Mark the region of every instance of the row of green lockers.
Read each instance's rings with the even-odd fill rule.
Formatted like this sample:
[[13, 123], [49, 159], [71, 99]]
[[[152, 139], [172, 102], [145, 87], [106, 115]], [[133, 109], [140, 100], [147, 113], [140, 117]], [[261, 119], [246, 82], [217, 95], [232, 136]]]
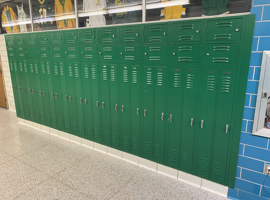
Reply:
[[[115, 27], [10, 35], [6, 35], [6, 40], [16, 108], [18, 117], [32, 121], [94, 141], [162, 164], [226, 185], [230, 184], [227, 174], [232, 173], [234, 178], [236, 166], [231, 172], [231, 165], [237, 154], [231, 151], [236, 148], [231, 144], [232, 138], [232, 123], [234, 112], [239, 73], [242, 65], [238, 64], [238, 59], [248, 59], [248, 55], [238, 52], [247, 41], [241, 40], [247, 31], [244, 29], [246, 21], [253, 22], [249, 15], [236, 17], [182, 22], [161, 23]], [[210, 28], [205, 28], [208, 23], [214, 23], [221, 28], [211, 35], [223, 34], [223, 45], [219, 40], [220, 47], [212, 52], [222, 56], [212, 57], [211, 68], [201, 59], [201, 48], [205, 45], [208, 38], [205, 34]], [[184, 47], [179, 49], [179, 53], [188, 52], [188, 56], [184, 56], [174, 61], [170, 55], [165, 53], [172, 48], [160, 43], [165, 40], [155, 40], [171, 34], [163, 31], [176, 24], [183, 29], [181, 31], [176, 28], [174, 34], [181, 44], [183, 37]], [[142, 51], [135, 38], [140, 41], [157, 43], [148, 46], [150, 56], [146, 59], [142, 59], [137, 55], [148, 56], [146, 52]], [[123, 42], [103, 46], [104, 41], [114, 42], [116, 37]], [[187, 30], [191, 31], [196, 35], [181, 37]], [[104, 33], [114, 33], [109, 40]], [[166, 48], [163, 52], [150, 47]], [[237, 45], [237, 57], [234, 51], [233, 45]], [[229, 26], [232, 33], [225, 33]], [[142, 27], [148, 31], [143, 34]], [[127, 51], [132, 48], [139, 51]], [[228, 44], [228, 40], [233, 40], [233, 43]], [[121, 59], [124, 53], [126, 59]], [[128, 34], [126, 38], [122, 35]], [[124, 48], [123, 52], [118, 50]]]

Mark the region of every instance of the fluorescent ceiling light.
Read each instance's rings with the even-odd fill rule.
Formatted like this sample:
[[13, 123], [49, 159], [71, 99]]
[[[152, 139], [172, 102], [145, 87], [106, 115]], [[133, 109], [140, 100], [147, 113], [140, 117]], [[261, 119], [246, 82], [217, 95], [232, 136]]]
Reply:
[[27, 24], [31, 24], [31, 22], [29, 19], [28, 21], [20, 22], [9, 23], [5, 24], [6, 23], [2, 24], [2, 27], [6, 27], [15, 26]]

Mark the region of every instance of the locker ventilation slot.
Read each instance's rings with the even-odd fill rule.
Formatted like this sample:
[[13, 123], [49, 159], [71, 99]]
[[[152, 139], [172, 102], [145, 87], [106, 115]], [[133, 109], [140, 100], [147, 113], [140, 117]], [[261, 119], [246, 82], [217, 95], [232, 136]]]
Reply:
[[93, 55], [85, 55], [85, 58], [89, 59], [93, 59]]
[[105, 68], [103, 68], [102, 72], [103, 70], [103, 80], [107, 80], [107, 69]]
[[226, 40], [230, 40], [231, 38], [231, 34], [215, 34], [214, 36], [214, 40], [222, 40], [222, 39]]
[[135, 42], [135, 41], [134, 37], [127, 37], [123, 40], [127, 43], [130, 42], [131, 43]]
[[138, 81], [137, 78], [138, 80], [137, 75], [137, 71], [132, 71], [132, 82], [133, 84], [137, 84], [138, 82]]
[[[38, 73], [38, 67], [36, 63], [35, 66], [35, 73]], [[17, 71], [17, 66], [15, 64], [14, 68], [15, 66], [15, 71]]]
[[54, 75], [58, 76], [59, 75], [57, 65], [54, 65]]
[[135, 59], [135, 57], [133, 56], [125, 56], [125, 60], [128, 61], [134, 61]]
[[128, 52], [134, 52], [135, 48], [133, 47], [125, 47], [125, 51]]
[[173, 84], [174, 82], [174, 87], [177, 88], [181, 87], [180, 86], [180, 83], [181, 79], [180, 78], [180, 74], [178, 73], [174, 73], [174, 80]]
[[221, 89], [223, 93], [229, 93], [230, 92], [231, 82], [231, 77], [227, 76], [223, 76], [222, 79], [222, 89]]
[[177, 151], [173, 149], [170, 149], [170, 162], [173, 163], [177, 163]]
[[114, 82], [115, 80], [115, 69], [111, 69], [111, 81]]
[[161, 152], [161, 148], [160, 145], [155, 145], [155, 159], [157, 160], [161, 160], [161, 155], [160, 157]]
[[192, 51], [192, 46], [179, 46], [179, 51]]
[[191, 62], [192, 61], [192, 57], [178, 57], [178, 62]]
[[220, 163], [214, 162], [212, 165], [212, 176], [216, 177], [220, 177], [221, 173], [221, 167]]
[[150, 37], [149, 40], [151, 42], [161, 42], [162, 41], [162, 37], [160, 36], [152, 36], [154, 37]]
[[193, 39], [193, 35], [180, 35], [179, 37], [179, 41], [192, 41]]
[[103, 41], [103, 43], [111, 43], [112, 41], [112, 39], [110, 38], [104, 38]]
[[214, 51], [230, 51], [230, 46], [214, 46]]
[[149, 59], [151, 61], [160, 61], [160, 56], [150, 56]]
[[104, 58], [104, 60], [112, 60], [112, 55], [105, 55]]
[[63, 76], [64, 76], [63, 64], [62, 66], [61, 64], [59, 70], [60, 68], [60, 75]]
[[152, 72], [147, 72], [147, 85], [151, 85], [152, 83]]
[[207, 173], [209, 169], [209, 160], [205, 158], [201, 158], [200, 161], [200, 166], [199, 164], [200, 168], [200, 172], [201, 171], [205, 173]]
[[79, 73], [78, 66], [76, 66], [75, 69], [75, 77], [78, 78], [79, 77]]
[[128, 83], [128, 70], [123, 70], [123, 82]]
[[228, 63], [229, 62], [229, 58], [223, 57], [214, 57], [213, 60], [214, 63]]
[[46, 66], [48, 76], [51, 72], [50, 71], [50, 65], [48, 63]]
[[95, 80], [96, 78], [96, 69], [94, 68], [91, 69], [92, 75], [92, 79]]
[[225, 28], [232, 27], [232, 22], [220, 22], [216, 23], [216, 28]]
[[104, 47], [103, 50], [105, 52], [112, 52], [112, 47]]
[[88, 79], [89, 78], [89, 74], [88, 69], [86, 66], [84, 69], [84, 75], [85, 79]]
[[73, 76], [72, 67], [70, 65], [68, 68], [70, 78], [71, 77]]
[[46, 70], [44, 64], [42, 64], [41, 68], [42, 66], [42, 70], [41, 70], [44, 75], [46, 72]]
[[215, 83], [216, 79], [215, 81], [215, 76], [212, 75], [208, 75], [207, 80], [207, 85], [206, 90], [210, 91], [214, 91], [215, 89]]
[[191, 159], [192, 159], [191, 155], [187, 153], [183, 153], [183, 158], [182, 162], [183, 160], [182, 164], [186, 167], [190, 167], [191, 165]]
[[157, 84], [158, 86], [162, 86], [163, 84], [163, 73], [159, 72], [157, 74]]
[[188, 89], [193, 89], [194, 83], [194, 75], [192, 74], [187, 74], [187, 78], [186, 87]]
[[194, 29], [194, 24], [189, 24], [187, 25], [181, 25], [179, 28], [180, 33], [182, 30], [190, 30]]

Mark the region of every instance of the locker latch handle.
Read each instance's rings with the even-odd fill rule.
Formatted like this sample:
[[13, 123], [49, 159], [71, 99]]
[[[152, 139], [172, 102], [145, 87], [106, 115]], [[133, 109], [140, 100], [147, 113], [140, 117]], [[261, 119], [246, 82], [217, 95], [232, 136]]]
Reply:
[[146, 117], [147, 111], [148, 110], [144, 109], [144, 117]]
[[84, 103], [87, 104], [87, 99], [86, 100], [85, 98]]
[[45, 91], [43, 91], [43, 96], [45, 96]]
[[118, 104], [116, 104], [115, 107], [115, 111], [118, 111]]
[[65, 95], [65, 101], [67, 101], [67, 95]]
[[124, 112], [124, 105], [122, 105], [121, 111]]
[[57, 100], [58, 98], [58, 94], [56, 92], [55, 97]]
[[201, 128], [205, 127], [204, 126], [204, 120], [201, 120]]
[[230, 125], [226, 124], [226, 131], [225, 131], [227, 135], [228, 132], [229, 126]]
[[104, 102], [102, 102], [102, 108], [106, 107], [105, 106]]
[[162, 111], [161, 115], [161, 119], [163, 122], [164, 118], [164, 113]]
[[33, 88], [31, 93], [34, 94], [34, 90]]
[[51, 98], [55, 97], [54, 96], [53, 92], [51, 92]]
[[80, 102], [82, 105], [82, 98], [80, 98]]
[[191, 122], [190, 123], [191, 127], [193, 127], [194, 118], [191, 118]]
[[172, 117], [173, 117], [171, 113], [170, 116], [168, 119], [169, 122], [172, 122]]
[[69, 100], [71, 103], [72, 98], [73, 97], [69, 96]]
[[137, 108], [137, 115], [139, 115], [139, 108]]
[[96, 107], [99, 107], [99, 101], [96, 101]]

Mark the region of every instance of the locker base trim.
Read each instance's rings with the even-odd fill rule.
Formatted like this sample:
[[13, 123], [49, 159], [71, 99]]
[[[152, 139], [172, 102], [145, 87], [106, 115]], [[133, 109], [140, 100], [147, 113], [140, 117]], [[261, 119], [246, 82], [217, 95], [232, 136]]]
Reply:
[[105, 154], [138, 166], [155, 172], [191, 185], [195, 186], [199, 188], [216, 194], [227, 198], [228, 191], [228, 187], [193, 175], [189, 174], [185, 172], [168, 167], [154, 162], [122, 151], [105, 146], [73, 135], [44, 126], [24, 119], [18, 118], [18, 123], [25, 126], [32, 128], [51, 135], [52, 136], [60, 138], [68, 141]]

